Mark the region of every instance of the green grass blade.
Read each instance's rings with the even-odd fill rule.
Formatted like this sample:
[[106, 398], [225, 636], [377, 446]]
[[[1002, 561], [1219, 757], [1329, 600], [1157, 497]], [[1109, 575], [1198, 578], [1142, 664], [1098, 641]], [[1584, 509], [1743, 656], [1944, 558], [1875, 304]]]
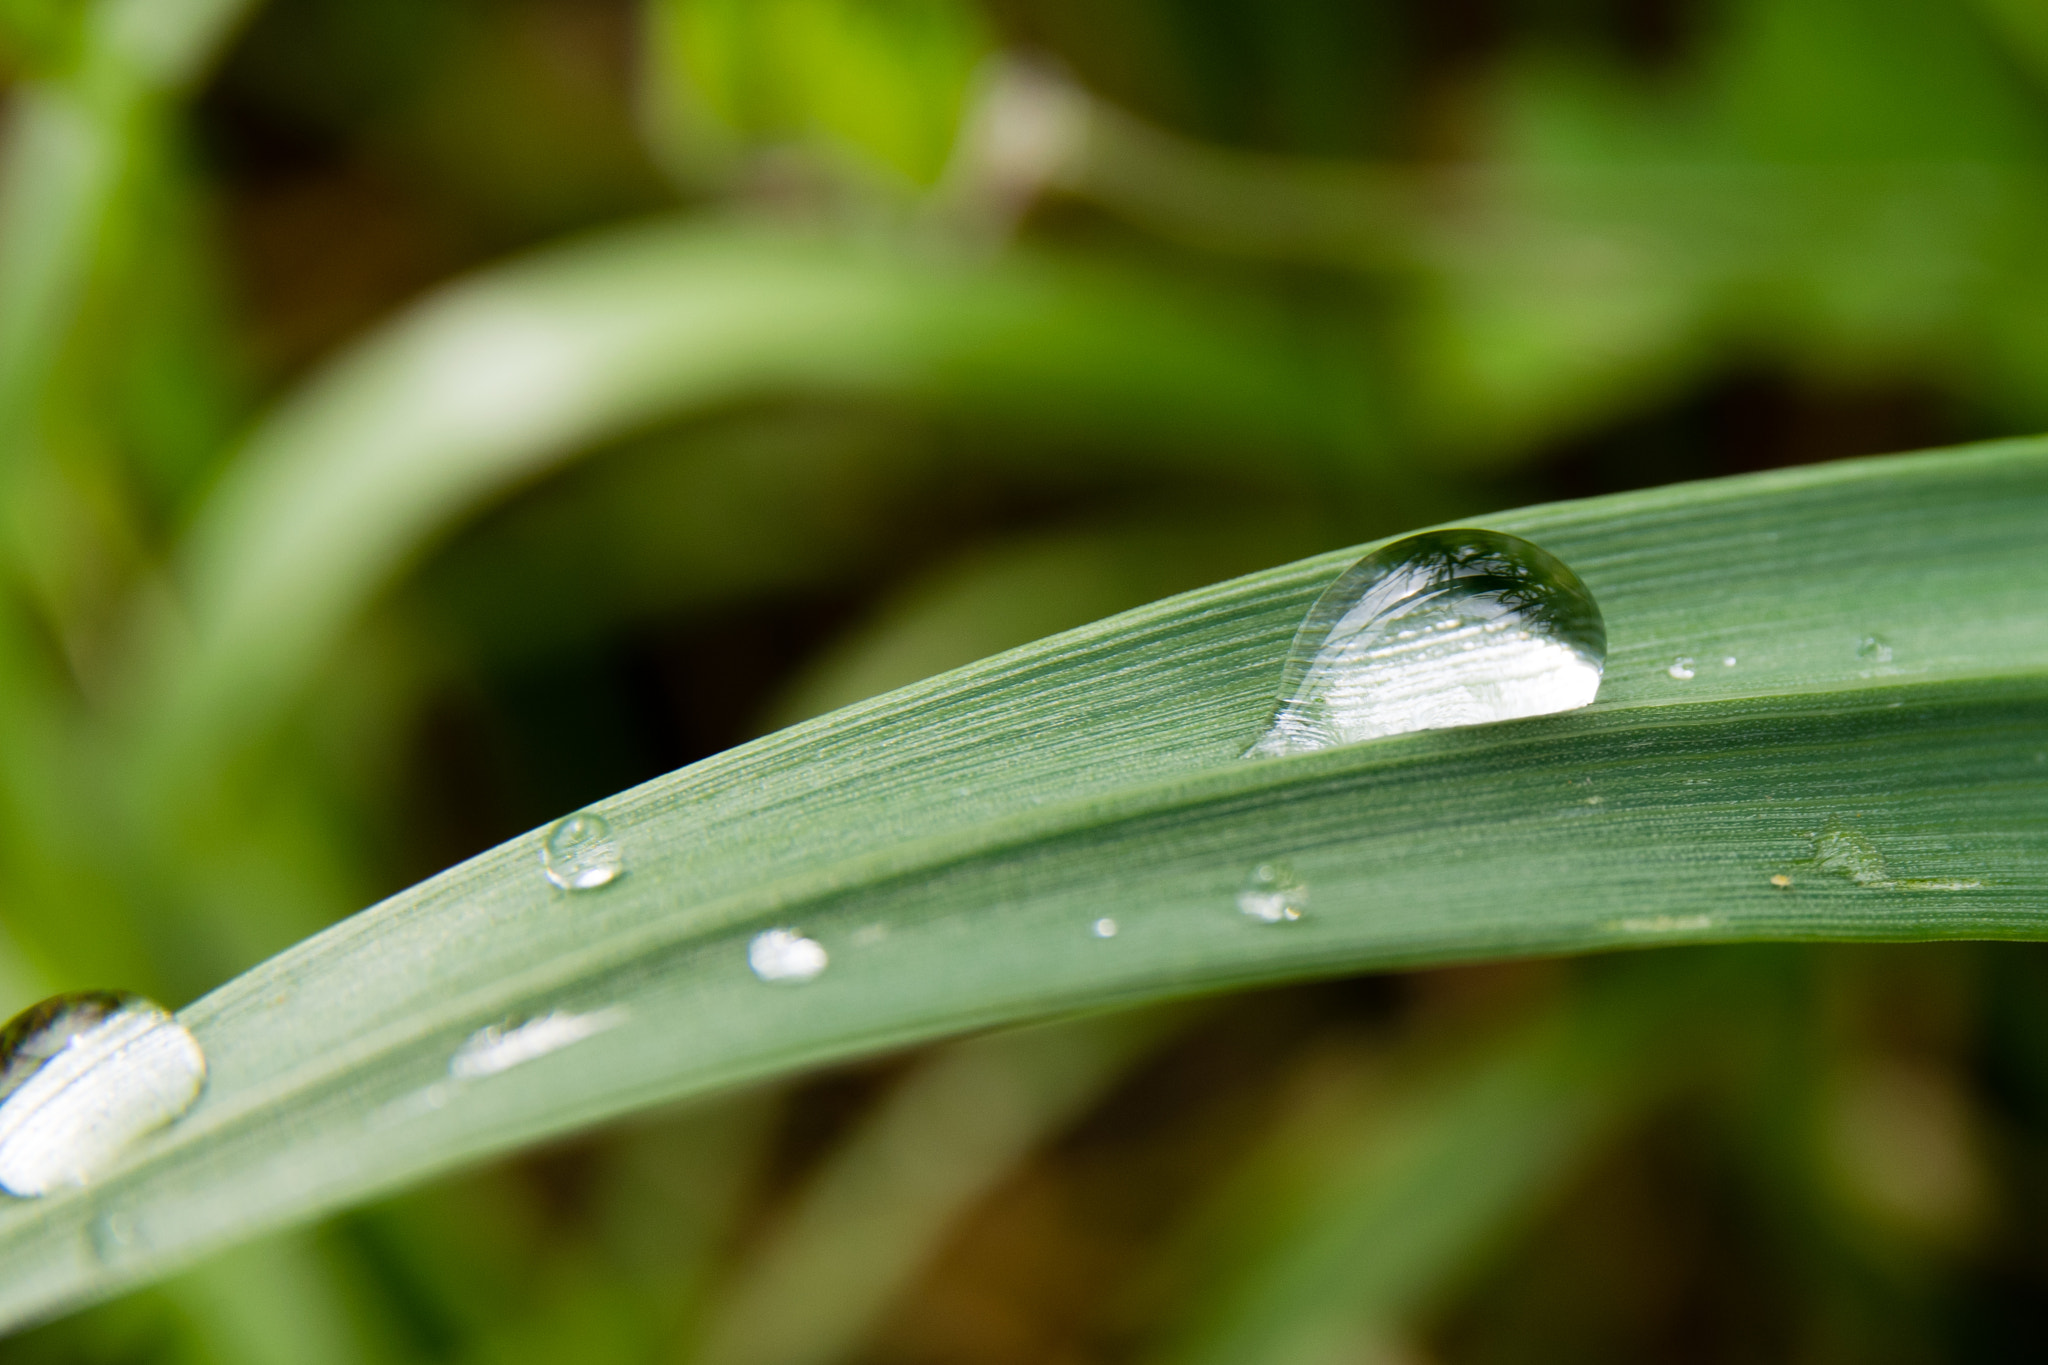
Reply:
[[1643, 960], [1580, 985], [1565, 1004], [1520, 1017], [1484, 1046], [1337, 1126], [1341, 1144], [1317, 1134], [1334, 1153], [1311, 1153], [1306, 1163], [1290, 1133], [1254, 1159], [1272, 1168], [1287, 1162], [1291, 1187], [1281, 1209], [1246, 1209], [1258, 1223], [1235, 1229], [1249, 1246], [1236, 1249], [1229, 1274], [1204, 1287], [1173, 1347], [1156, 1358], [1184, 1365], [1293, 1365], [1402, 1356], [1402, 1339], [1491, 1251], [1513, 1234], [1604, 1137], [1679, 1072], [1696, 1006], [1725, 1002], [1732, 974], [1697, 956], [1687, 960]]
[[[606, 801], [629, 870], [606, 890], [571, 896], [543, 881], [532, 834], [442, 874], [239, 978], [184, 1012], [214, 1064], [202, 1104], [93, 1188], [0, 1210], [0, 1314], [12, 1321], [113, 1289], [212, 1248], [480, 1157], [647, 1104], [965, 1029], [1105, 1005], [1407, 964], [1714, 939], [2042, 937], [2048, 925], [2048, 558], [2048, 446], [2017, 444], [1784, 473], [1527, 510], [1486, 523], [1532, 535], [1576, 567], [1606, 606], [1612, 647], [1602, 702], [1567, 716], [1409, 736], [1281, 761], [1236, 762], [1266, 716], [1284, 645], [1313, 594], [1356, 550], [1287, 566], [1106, 620], [748, 744]], [[481, 1080], [452, 1080], [448, 1058], [474, 1029], [560, 1011], [597, 1014], [604, 1027], [565, 1051]], [[1312, 886], [1312, 913], [1298, 925], [1261, 927], [1235, 912], [1232, 896], [1250, 866], [1285, 855]], [[752, 933], [794, 923], [828, 947], [831, 969], [804, 986], [764, 986], [745, 966]], [[1681, 652], [1703, 664], [1684, 682], [1666, 670]], [[1858, 653], [1869, 634], [1884, 636], [1890, 661]], [[1868, 849], [1854, 877], [1841, 850]]]
[[970, 404], [975, 411], [1069, 432], [1139, 434], [1185, 454], [1239, 445], [1311, 459], [1356, 453], [1366, 438], [1348, 390], [1260, 319], [1118, 275], [1039, 262], [984, 262], [685, 223], [658, 223], [606, 234], [516, 263], [444, 291], [351, 353], [260, 426], [196, 523], [186, 554], [193, 628], [189, 646], [164, 662], [158, 737], [176, 753], [209, 752], [256, 727], [298, 688], [375, 591], [466, 511], [591, 445], [659, 421], [767, 394], [831, 394]]
[[1173, 1019], [1150, 1013], [1128, 1013], [976, 1038], [943, 1052], [908, 1077], [812, 1181], [766, 1245], [744, 1263], [696, 1358], [703, 1365], [820, 1365], [854, 1356], [861, 1339], [934, 1253], [954, 1222], [1037, 1145], [1071, 1121], [1167, 1034]]

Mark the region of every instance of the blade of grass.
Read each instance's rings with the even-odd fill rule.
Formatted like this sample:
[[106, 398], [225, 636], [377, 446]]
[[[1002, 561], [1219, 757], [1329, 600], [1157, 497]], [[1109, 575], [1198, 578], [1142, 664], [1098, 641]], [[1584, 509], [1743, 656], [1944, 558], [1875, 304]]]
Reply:
[[970, 1040], [933, 1059], [906, 1079], [809, 1185], [770, 1242], [744, 1264], [723, 1310], [708, 1327], [702, 1349], [687, 1356], [703, 1365], [816, 1365], [851, 1356], [866, 1332], [930, 1257], [952, 1224], [1038, 1143], [1069, 1122], [1164, 1035], [1172, 1019], [1153, 1012], [1092, 1019]]
[[1329, 1164], [1237, 1265], [1228, 1282], [1210, 1286], [1174, 1347], [1159, 1357], [1183, 1365], [1274, 1365], [1401, 1357], [1392, 1348], [1489, 1248], [1510, 1235], [1606, 1133], [1651, 1095], [1649, 1068], [1670, 1074], [1690, 1007], [1700, 1003], [1702, 979], [1722, 977], [1693, 963], [1643, 962], [1582, 989], [1570, 1001], [1523, 1020], [1390, 1105], [1393, 1112], [1371, 1114], [1351, 1153]]
[[[202, 1104], [95, 1187], [0, 1211], [0, 1314], [14, 1320], [113, 1289], [210, 1248], [475, 1158], [638, 1106], [944, 1033], [1082, 1008], [1412, 963], [1719, 939], [2029, 937], [2048, 932], [2048, 564], [2037, 550], [2048, 499], [2048, 446], [2015, 442], [1955, 453], [1791, 472], [1529, 510], [1486, 522], [1534, 536], [1575, 566], [1607, 606], [1612, 651], [1604, 701], [1572, 715], [1382, 741], [1283, 761], [1234, 762], [1265, 717], [1283, 649], [1308, 601], [1356, 550], [1284, 567], [1104, 621], [743, 746], [605, 802], [628, 866], [605, 891], [569, 897], [541, 879], [533, 834], [442, 874], [245, 975], [184, 1012], [214, 1064]], [[451, 1079], [448, 1059], [473, 1029], [558, 1011], [603, 1012], [606, 1025], [568, 1050], [481, 1080]], [[1232, 905], [1246, 868], [1287, 856], [1314, 888], [1313, 915], [1283, 929], [1251, 924]], [[746, 942], [760, 928], [795, 924], [817, 936], [834, 961], [812, 985], [770, 988], [748, 974]], [[1826, 850], [1847, 838], [1880, 851], [1886, 872], [1859, 880], [1830, 871]], [[1665, 667], [1679, 651], [1713, 663], [1680, 682]], [[1858, 653], [1867, 633], [1884, 634], [1891, 662]]]
[[185, 561], [191, 594], [190, 649], [170, 648], [153, 737], [175, 755], [209, 754], [258, 728], [303, 682], [370, 596], [463, 512], [591, 444], [664, 419], [768, 393], [793, 392], [959, 400], [1033, 424], [1082, 431], [1136, 431], [1198, 453], [1233, 439], [1315, 460], [1357, 451], [1367, 437], [1343, 382], [1261, 321], [1122, 276], [1043, 263], [983, 263], [687, 224], [655, 223], [564, 247], [442, 292], [340, 362], [257, 429], [195, 526]]

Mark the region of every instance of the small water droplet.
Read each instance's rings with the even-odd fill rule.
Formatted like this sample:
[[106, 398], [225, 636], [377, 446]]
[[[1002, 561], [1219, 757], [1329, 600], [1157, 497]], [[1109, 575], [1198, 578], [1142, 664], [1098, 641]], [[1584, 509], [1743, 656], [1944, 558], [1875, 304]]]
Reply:
[[1115, 937], [1119, 930], [1118, 922], [1113, 918], [1105, 917], [1096, 920], [1091, 928], [1095, 936], [1105, 939]]
[[1982, 880], [1947, 878], [1892, 878], [1884, 855], [1869, 838], [1832, 820], [1814, 840], [1815, 852], [1812, 862], [1819, 870], [1841, 876], [1861, 887], [1886, 890], [1918, 892], [1974, 890], [1983, 888]]
[[1275, 924], [1294, 922], [1301, 918], [1308, 903], [1308, 888], [1285, 863], [1262, 863], [1253, 869], [1236, 898], [1238, 909], [1246, 916], [1264, 923]]
[[1576, 709], [1595, 700], [1604, 661], [1607, 640], [1599, 607], [1572, 569], [1527, 540], [1491, 531], [1466, 528], [1407, 536], [1359, 560], [1319, 595], [1289, 647], [1275, 713], [1265, 734], [1246, 756], [1303, 753], [1376, 737], [1499, 721]]
[[139, 1137], [176, 1119], [194, 1104], [204, 1085], [207, 1064], [196, 1039], [169, 1012], [137, 994], [93, 991], [55, 996], [19, 1014], [0, 1030], [0, 1187], [19, 1197], [39, 1196], [61, 1186], [87, 1183]]
[[1679, 656], [1669, 667], [1667, 671], [1671, 678], [1682, 681], [1689, 680], [1695, 678], [1694, 660], [1688, 656]]
[[748, 960], [753, 973], [765, 982], [798, 983], [810, 981], [823, 972], [828, 964], [828, 954], [821, 944], [793, 929], [777, 928], [758, 933], [749, 943]]
[[1861, 886], [1887, 887], [1890, 883], [1885, 860], [1875, 844], [1862, 834], [1836, 823], [1831, 823], [1815, 840], [1814, 863], [1822, 871], [1841, 876]]
[[1610, 922], [1610, 927], [1630, 934], [1676, 934], [1697, 933], [1711, 929], [1714, 923], [1713, 918], [1706, 914], [1662, 915], [1625, 918]]
[[627, 1014], [623, 1006], [586, 1013], [555, 1011], [514, 1026], [491, 1025], [475, 1032], [452, 1054], [448, 1066], [449, 1075], [461, 1081], [494, 1075], [589, 1038], [623, 1023]]
[[1863, 637], [1857, 649], [1858, 658], [1880, 664], [1892, 662], [1893, 652], [1891, 645], [1883, 638], [1874, 634]]
[[1739, 660], [1734, 656], [1723, 656], [1722, 663], [1724, 667], [1733, 668], [1737, 666]]
[[548, 880], [561, 889], [575, 891], [595, 889], [609, 884], [619, 875], [622, 865], [620, 853], [609, 823], [601, 814], [586, 810], [571, 815], [556, 823], [549, 831], [543, 843], [541, 854], [544, 872]]
[[104, 1264], [113, 1265], [147, 1248], [141, 1227], [133, 1214], [125, 1212], [108, 1212], [92, 1221], [88, 1234], [95, 1257]]

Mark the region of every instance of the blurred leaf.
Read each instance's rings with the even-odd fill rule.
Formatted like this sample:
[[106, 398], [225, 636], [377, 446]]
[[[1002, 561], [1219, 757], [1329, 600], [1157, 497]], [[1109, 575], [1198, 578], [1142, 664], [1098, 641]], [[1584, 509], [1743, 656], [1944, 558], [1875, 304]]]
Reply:
[[1140, 277], [1025, 260], [983, 264], [755, 233], [662, 224], [597, 237], [448, 290], [332, 367], [259, 427], [211, 498], [189, 538], [190, 648], [169, 637], [157, 677], [156, 759], [224, 750], [268, 721], [336, 642], [368, 596], [464, 512], [604, 438], [694, 410], [785, 392], [898, 397], [952, 404], [1044, 431], [1138, 433], [1180, 445], [1182, 458], [1226, 459], [1232, 441], [1313, 464], [1370, 451], [1371, 435], [1354, 381], [1312, 340], [1276, 334], [1262, 314], [1154, 287]]
[[996, 653], [1307, 549], [1320, 527], [1249, 509], [1226, 522], [1212, 517], [1154, 519], [1132, 526], [1071, 531], [987, 548], [912, 585], [882, 605], [874, 619], [805, 668], [768, 718], [775, 727], [810, 718]]
[[712, 1320], [696, 1359], [707, 1365], [818, 1365], [854, 1356], [863, 1336], [937, 1250], [952, 1225], [1035, 1146], [1077, 1116], [1163, 1035], [1170, 1020], [1155, 1013], [1123, 1015], [1008, 1033], [962, 1043], [931, 1060], [898, 1085], [875, 1115], [836, 1149], [827, 1167], [809, 1182], [758, 1253], [742, 1261], [722, 1312]]
[[[212, 1064], [201, 1105], [95, 1186], [0, 1211], [0, 1311], [13, 1320], [108, 1291], [225, 1242], [636, 1106], [972, 1027], [1252, 983], [1418, 963], [1704, 940], [2044, 935], [2042, 835], [2048, 828], [2048, 563], [2037, 550], [2048, 499], [2048, 444], [2010, 443], [1937, 456], [1845, 464], [1533, 509], [1488, 521], [1537, 539], [1576, 568], [1605, 606], [1611, 643], [1603, 702], [1576, 715], [1413, 735], [1279, 761], [1235, 761], [1268, 714], [1279, 660], [1306, 607], [1355, 548], [1156, 604], [745, 745], [605, 802], [629, 870], [605, 891], [568, 898], [539, 875], [537, 833], [508, 843], [307, 942], [185, 1011]], [[480, 1080], [451, 1076], [449, 1057], [478, 1028], [591, 1012], [605, 1024], [569, 1050]], [[1246, 868], [1285, 855], [1314, 889], [1314, 914], [1284, 929], [1252, 923], [1233, 904]], [[803, 987], [763, 985], [746, 970], [751, 936], [794, 924], [826, 947], [833, 969]], [[1885, 860], [1883, 880], [1830, 874], [1820, 835], [1845, 828]], [[1668, 670], [1675, 653], [1703, 661], [1688, 680]]]
[[2048, 11], [2029, 0], [1976, 0], [1975, 7], [1989, 22], [1994, 31], [2004, 39], [2014, 58], [2034, 75], [2037, 85], [2048, 88]]
[[1689, 1013], [1716, 1003], [1700, 978], [1724, 984], [1696, 960], [1637, 964], [1635, 972], [1611, 973], [1569, 1003], [1517, 1019], [1493, 1040], [1325, 1135], [1324, 1160], [1292, 1173], [1297, 1187], [1283, 1206], [1262, 1208], [1264, 1227], [1242, 1229], [1228, 1280], [1205, 1286], [1165, 1360], [1288, 1365], [1399, 1357], [1399, 1343], [1418, 1326], [1417, 1317], [1444, 1300], [1481, 1254], [1499, 1244], [1588, 1154], [1594, 1142], [1650, 1096], [1649, 1071], [1677, 1072]]
[[685, 172], [716, 165], [747, 145], [814, 140], [919, 186], [934, 182], [948, 160], [972, 76], [990, 48], [979, 9], [965, 0], [657, 0], [649, 7], [649, 80], [656, 139], [670, 148]]

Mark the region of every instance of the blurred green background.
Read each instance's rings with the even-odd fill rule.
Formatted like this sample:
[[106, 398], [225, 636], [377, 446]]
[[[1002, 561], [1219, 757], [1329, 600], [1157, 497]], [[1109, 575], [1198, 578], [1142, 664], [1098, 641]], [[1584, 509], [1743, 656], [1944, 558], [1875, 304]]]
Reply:
[[[2027, 0], [3, 0], [9, 111], [0, 224], [0, 1014], [58, 988], [120, 984], [179, 1004], [339, 916], [578, 805], [800, 718], [1166, 594], [1336, 546], [1509, 505], [2048, 428], [2048, 6]], [[1906, 1361], [2024, 1359], [2048, 1327], [2048, 955], [2024, 945], [1672, 952], [1343, 981], [970, 1041], [649, 1117], [237, 1252], [166, 1285], [0, 1343], [5, 1361], [1107, 1362]]]

